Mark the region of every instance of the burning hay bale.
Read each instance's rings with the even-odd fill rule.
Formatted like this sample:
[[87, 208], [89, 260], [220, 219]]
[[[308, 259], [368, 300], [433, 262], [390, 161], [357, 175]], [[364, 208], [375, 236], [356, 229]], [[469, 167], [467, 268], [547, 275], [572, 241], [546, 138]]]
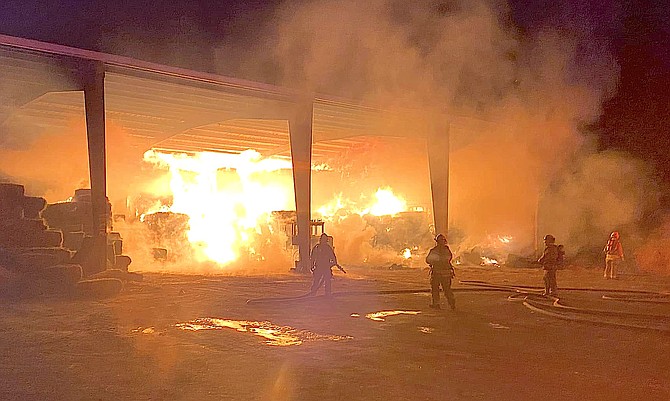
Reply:
[[189, 216], [185, 214], [170, 212], [156, 212], [144, 216], [143, 221], [150, 233], [150, 241], [153, 246], [152, 249], [154, 259], [163, 261], [180, 259], [184, 250], [190, 249], [187, 233], [189, 228]]

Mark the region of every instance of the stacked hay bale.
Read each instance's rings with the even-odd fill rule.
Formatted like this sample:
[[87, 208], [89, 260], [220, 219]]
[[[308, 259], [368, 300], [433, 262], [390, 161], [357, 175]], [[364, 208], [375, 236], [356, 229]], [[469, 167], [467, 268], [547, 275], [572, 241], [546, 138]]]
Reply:
[[[57, 229], [63, 233], [63, 247], [76, 252], [74, 260], [82, 265], [84, 276], [100, 273], [96, 266], [91, 265], [88, 260], [87, 252], [92, 247], [94, 231], [92, 214], [91, 195], [90, 189], [76, 189], [71, 201], [48, 204], [42, 214], [49, 228]], [[130, 257], [122, 254], [123, 250], [121, 234], [117, 232], [109, 232], [107, 240], [107, 269], [117, 269], [127, 272], [131, 261]], [[112, 229], [111, 220], [111, 204], [107, 201], [106, 225], [108, 231]]]
[[46, 199], [39, 197], [25, 196], [23, 185], [8, 183], [0, 183], [0, 266], [5, 273], [0, 284], [2, 293], [6, 295], [22, 296], [66, 294], [73, 295], [89, 295], [93, 293], [108, 295], [121, 291], [122, 283], [120, 279], [107, 279], [91, 283], [83, 279], [82, 267], [73, 260], [75, 252], [63, 246], [63, 235], [61, 231], [47, 227], [40, 214], [46, 205]]

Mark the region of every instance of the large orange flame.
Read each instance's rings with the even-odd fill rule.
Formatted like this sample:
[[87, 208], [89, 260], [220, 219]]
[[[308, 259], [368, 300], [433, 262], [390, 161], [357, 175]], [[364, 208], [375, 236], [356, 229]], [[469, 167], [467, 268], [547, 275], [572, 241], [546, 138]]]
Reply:
[[[189, 230], [187, 235], [197, 261], [213, 261], [223, 266], [239, 260], [242, 255], [253, 253], [255, 244], [264, 228], [270, 228], [271, 211], [294, 210], [293, 186], [290, 160], [275, 158], [262, 158], [258, 152], [250, 150], [237, 154], [227, 154], [206, 152], [190, 154], [167, 153], [151, 150], [144, 154], [144, 159], [167, 172], [172, 201], [171, 205], [157, 204], [146, 214], [165, 211], [189, 215]], [[374, 193], [361, 195], [360, 201], [354, 202], [339, 195], [327, 204], [315, 209], [322, 218], [329, 219], [337, 214], [358, 214], [362, 216], [368, 214], [377, 216], [392, 215], [407, 210], [406, 201], [394, 193], [390, 187], [378, 188]], [[315, 171], [323, 170], [317, 165]]]
[[[290, 171], [291, 165], [290, 161], [279, 159], [262, 159], [259, 153], [252, 150], [245, 151], [240, 154], [228, 154], [204, 152], [192, 155], [165, 153], [150, 150], [144, 156], [145, 160], [168, 170], [173, 201], [169, 211], [188, 215], [190, 228], [188, 234], [189, 242], [195, 247], [197, 260], [211, 260], [223, 265], [239, 259], [242, 249], [250, 247], [253, 235], [259, 232], [258, 226], [267, 220], [270, 211], [291, 209], [294, 205], [292, 187], [281, 180], [280, 170]], [[284, 174], [286, 179], [290, 180], [290, 174]]]

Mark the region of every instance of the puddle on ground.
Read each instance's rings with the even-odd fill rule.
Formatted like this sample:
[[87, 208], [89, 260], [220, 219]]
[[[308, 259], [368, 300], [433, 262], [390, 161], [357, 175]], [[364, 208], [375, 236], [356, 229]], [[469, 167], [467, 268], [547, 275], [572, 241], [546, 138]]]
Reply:
[[366, 314], [365, 317], [374, 321], [385, 321], [386, 317], [398, 315], [416, 315], [422, 313], [419, 311], [409, 311], [396, 310], [392, 311], [383, 311]]
[[354, 338], [350, 336], [330, 335], [323, 335], [304, 330], [297, 329], [289, 326], [279, 326], [267, 321], [262, 322], [252, 321], [220, 319], [216, 318], [199, 318], [186, 323], [179, 323], [175, 325], [177, 328], [188, 331], [213, 330], [217, 330], [227, 328], [233, 329], [239, 332], [248, 332], [266, 339], [265, 344], [276, 346], [286, 346], [299, 345], [306, 341], [316, 341], [323, 340], [338, 341], [351, 339]]
[[434, 328], [428, 327], [426, 327], [420, 326], [419, 329], [422, 333], [430, 334], [434, 332]]
[[155, 331], [154, 327], [150, 327], [144, 328], [138, 327], [140, 328], [134, 329], [130, 332], [134, 333], [149, 334], [154, 334], [155, 332]]
[[509, 327], [496, 323], [494, 323], [490, 322], [489, 325], [490, 326], [495, 329], [510, 329]]

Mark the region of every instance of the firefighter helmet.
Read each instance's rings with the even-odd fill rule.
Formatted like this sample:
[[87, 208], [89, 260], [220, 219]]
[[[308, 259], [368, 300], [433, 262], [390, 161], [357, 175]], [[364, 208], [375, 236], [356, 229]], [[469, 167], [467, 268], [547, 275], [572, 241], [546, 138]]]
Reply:
[[618, 232], [616, 231], [615, 231], [611, 233], [610, 238], [616, 239], [618, 240], [620, 236]]
[[555, 238], [553, 235], [549, 234], [548, 234], [543, 237], [544, 241], [548, 243], [554, 243], [556, 239]]

